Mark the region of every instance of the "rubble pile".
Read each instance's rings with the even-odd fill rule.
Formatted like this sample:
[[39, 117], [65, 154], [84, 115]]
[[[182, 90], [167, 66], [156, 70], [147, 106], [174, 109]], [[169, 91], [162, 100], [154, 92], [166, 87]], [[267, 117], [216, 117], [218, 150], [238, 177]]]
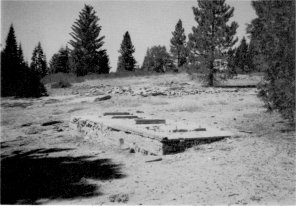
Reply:
[[172, 82], [170, 83], [164, 83], [160, 85], [150, 86], [141, 86], [143, 87], [136, 86], [130, 87], [132, 86], [115, 86], [107, 85], [93, 86], [89, 86], [85, 85], [85, 86], [73, 89], [72, 94], [84, 96], [88, 96], [107, 95], [105, 94], [114, 95], [121, 95], [140, 96], [144, 97], [153, 96], [182, 96], [200, 94], [215, 94], [223, 92], [237, 92], [242, 89], [230, 88], [198, 88], [194, 85], [186, 83], [178, 83]]

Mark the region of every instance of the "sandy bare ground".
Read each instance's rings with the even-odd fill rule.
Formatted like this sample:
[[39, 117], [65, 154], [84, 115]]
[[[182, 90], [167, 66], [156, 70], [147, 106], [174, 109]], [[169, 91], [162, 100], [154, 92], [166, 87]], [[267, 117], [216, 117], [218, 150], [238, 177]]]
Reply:
[[[78, 83], [67, 89], [49, 89], [50, 96], [38, 99], [22, 99], [2, 98], [1, 106], [1, 203], [16, 204], [296, 204], [295, 179], [295, 133], [277, 113], [267, 113], [262, 103], [256, 96], [257, 92], [256, 88], [209, 88], [201, 87], [200, 83], [186, 74], [168, 75], [156, 76], [92, 80]], [[182, 153], [163, 156], [161, 161], [149, 162], [155, 157], [134, 153], [120, 147], [118, 143], [103, 143], [94, 138], [86, 138], [82, 136], [70, 136], [69, 119], [80, 114], [100, 114], [111, 111], [124, 111], [133, 112], [140, 111], [146, 114], [172, 120], [184, 120], [209, 125], [232, 132], [236, 135], [231, 138], [209, 144], [195, 146]], [[165, 90], [176, 91], [170, 95], [146, 95], [148, 89]], [[109, 100], [94, 102], [94, 99], [100, 94], [109, 94], [113, 97]], [[258, 81], [256, 77], [241, 77], [233, 82]], [[62, 121], [53, 125], [41, 126], [47, 121]], [[191, 91], [191, 94], [180, 95], [180, 91]], [[133, 90], [138, 91], [146, 87], [144, 92], [129, 92]], [[117, 132], [108, 135], [125, 135]]]

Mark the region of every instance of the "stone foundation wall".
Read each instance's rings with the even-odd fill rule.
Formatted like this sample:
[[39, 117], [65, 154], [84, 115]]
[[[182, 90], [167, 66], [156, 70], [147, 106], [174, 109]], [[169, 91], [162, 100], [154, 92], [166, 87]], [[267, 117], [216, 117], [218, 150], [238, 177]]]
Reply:
[[98, 142], [102, 142], [102, 144], [108, 144], [118, 146], [122, 148], [129, 148], [136, 152], [140, 152], [144, 154], [157, 155], [163, 155], [176, 153], [185, 151], [186, 148], [189, 148], [195, 145], [207, 143], [216, 141], [225, 138], [221, 137], [214, 139], [199, 139], [185, 140], [181, 139], [171, 140], [166, 139], [160, 140], [140, 136], [135, 134], [119, 131], [115, 131], [110, 128], [102, 123], [80, 118], [73, 118], [70, 123], [70, 129], [71, 127], [74, 135], [82, 135], [87, 138], [95, 138]]
[[162, 147], [162, 143], [160, 141], [153, 139], [142, 137], [140, 136], [119, 131], [113, 131], [105, 125], [101, 123], [79, 118], [73, 118], [70, 122], [70, 127], [72, 130], [72, 135], [81, 135], [92, 138], [96, 138], [100, 142], [106, 144], [117, 145], [123, 148], [129, 148], [136, 152], [140, 152], [144, 154], [157, 155], [163, 155]]

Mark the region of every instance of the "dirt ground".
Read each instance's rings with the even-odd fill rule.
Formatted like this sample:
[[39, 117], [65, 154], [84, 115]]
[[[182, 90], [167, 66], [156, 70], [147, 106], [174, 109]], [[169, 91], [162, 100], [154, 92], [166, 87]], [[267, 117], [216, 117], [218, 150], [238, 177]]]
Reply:
[[[52, 89], [47, 85], [50, 96], [37, 99], [24, 99], [2, 98], [1, 109], [1, 204], [239, 204], [296, 204], [295, 179], [295, 133], [288, 124], [276, 113], [268, 113], [257, 96], [257, 88], [203, 88], [198, 80], [186, 74], [167, 74], [159, 76], [138, 77], [91, 80], [74, 84], [71, 88], [59, 89]], [[118, 143], [102, 143], [93, 138], [72, 135], [68, 124], [71, 117], [83, 114], [99, 114], [113, 111], [142, 112], [146, 114], [172, 120], [184, 120], [213, 126], [234, 133], [233, 137], [209, 144], [195, 146], [181, 153], [162, 156], [160, 161], [148, 161], [159, 158], [138, 153], [130, 153], [127, 149], [122, 149]], [[240, 76], [231, 82], [258, 82], [259, 76]], [[94, 101], [97, 95], [110, 94], [112, 99], [102, 101]], [[43, 127], [42, 124], [51, 121], [60, 121]], [[115, 132], [109, 135], [122, 135]]]

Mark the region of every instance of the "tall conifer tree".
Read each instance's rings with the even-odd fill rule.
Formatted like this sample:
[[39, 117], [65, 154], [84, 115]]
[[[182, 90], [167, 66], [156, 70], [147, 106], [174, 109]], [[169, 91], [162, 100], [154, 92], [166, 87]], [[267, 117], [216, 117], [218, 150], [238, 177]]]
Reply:
[[124, 35], [122, 43], [119, 51], [120, 55], [118, 59], [118, 65], [117, 70], [118, 72], [125, 71], [134, 71], [136, 62], [135, 58], [133, 56], [134, 51], [135, 53], [135, 49], [132, 43], [131, 38], [128, 31], [124, 34]]
[[214, 63], [215, 59], [222, 58], [227, 55], [228, 49], [232, 47], [237, 41], [234, 37], [238, 25], [236, 22], [232, 22], [229, 26], [228, 21], [233, 15], [234, 8], [226, 4], [224, 0], [198, 0], [198, 7], [193, 7], [193, 11], [195, 18], [196, 23], [197, 21], [197, 26], [192, 28], [192, 32], [189, 36], [189, 40], [188, 45], [190, 49], [190, 53], [195, 61], [199, 61], [206, 67], [207, 71], [207, 83], [210, 87], [214, 85], [214, 76], [216, 72], [214, 67]]
[[103, 58], [102, 65], [100, 65], [100, 60], [102, 60], [102, 53], [106, 54], [107, 51], [103, 52], [102, 47], [104, 43], [103, 38], [104, 40], [105, 36], [100, 36], [101, 26], [98, 25], [99, 18], [97, 16], [95, 11], [92, 6], [85, 5], [81, 12], [79, 13], [79, 17], [72, 26], [72, 30], [73, 30], [70, 34], [74, 40], [70, 40], [69, 44], [72, 46], [71, 53], [72, 62], [73, 68], [77, 75], [77, 76], [81, 76], [85, 75], [90, 72], [101, 73], [100, 70], [105, 71], [110, 70], [103, 67], [110, 67], [105, 63], [107, 58]]
[[6, 41], [6, 45], [4, 49], [1, 53], [1, 94], [2, 96], [6, 96], [15, 95], [15, 91], [17, 75], [18, 70], [20, 61], [18, 57], [18, 50], [17, 43], [15, 35], [15, 31], [13, 25], [11, 25], [9, 31]]
[[179, 67], [183, 65], [187, 60], [186, 41], [186, 36], [184, 32], [185, 31], [182, 25], [182, 22], [180, 18], [179, 20], [175, 27], [175, 31], [173, 32], [172, 33], [173, 36], [171, 40], [169, 41], [171, 42], [170, 51], [173, 57], [176, 60], [177, 64], [175, 64]]
[[41, 44], [39, 41], [38, 44], [33, 51], [32, 57], [31, 60], [31, 66], [30, 64], [31, 69], [37, 73], [41, 78], [45, 76], [48, 73], [47, 68], [47, 64], [46, 57], [41, 46]]

